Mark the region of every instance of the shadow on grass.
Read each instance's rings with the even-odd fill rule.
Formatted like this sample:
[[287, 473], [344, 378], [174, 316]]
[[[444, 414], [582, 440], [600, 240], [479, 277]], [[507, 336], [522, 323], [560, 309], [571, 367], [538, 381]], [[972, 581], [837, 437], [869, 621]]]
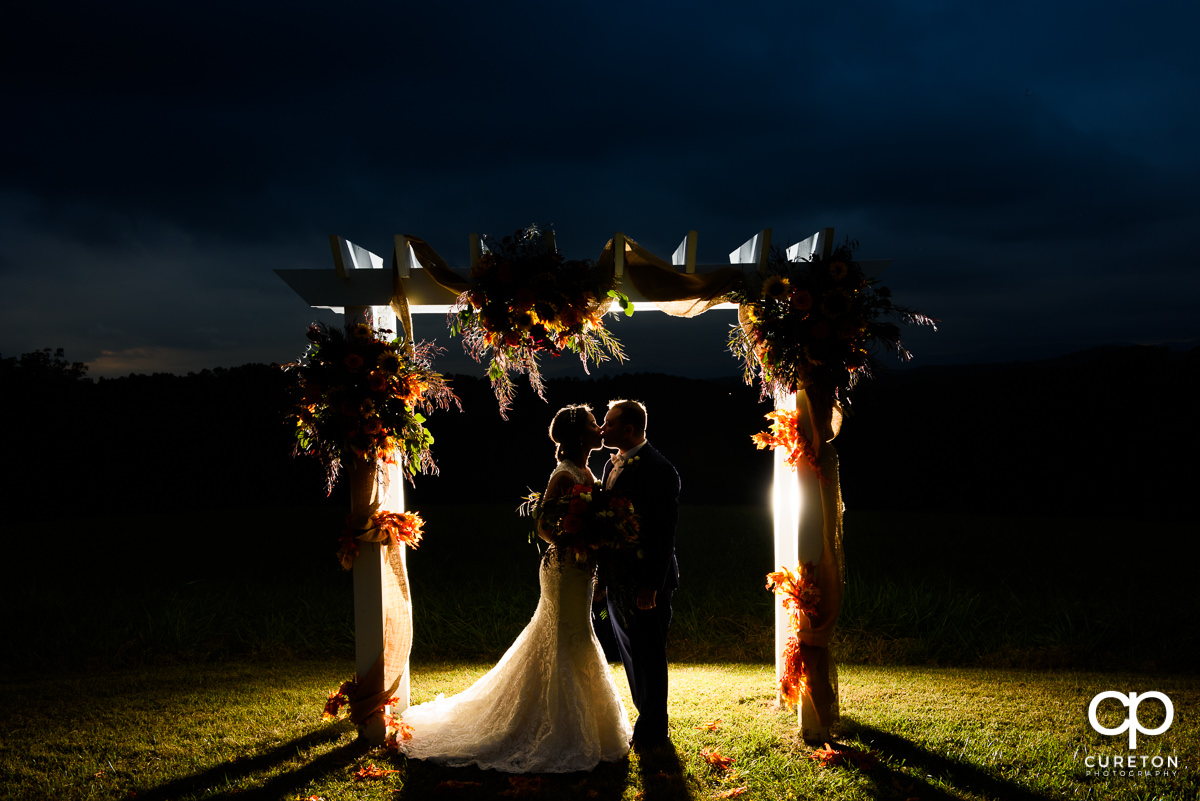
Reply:
[[912, 774], [893, 770], [882, 763], [865, 774], [875, 780], [878, 798], [902, 798], [919, 797], [925, 801], [962, 801], [967, 795], [991, 798], [1002, 798], [1006, 801], [1055, 801], [1055, 797], [1036, 792], [990, 774], [971, 763], [953, 759], [926, 749], [901, 736], [859, 724], [851, 719], [843, 718], [841, 739], [856, 737], [880, 752], [880, 756], [913, 768], [922, 776], [934, 777], [953, 787], [955, 791], [948, 791]]
[[[493, 799], [503, 796], [532, 796], [557, 799], [598, 799], [602, 801], [616, 801], [623, 796], [628, 780], [629, 759], [613, 763], [601, 763], [593, 771], [558, 774], [511, 774], [469, 767], [454, 768], [441, 766], [419, 760], [403, 760], [403, 766], [403, 785], [392, 797], [409, 801], [436, 797], [462, 799]], [[655, 797], [647, 793], [645, 798], [650, 801]]]
[[[329, 726], [282, 744], [267, 753], [211, 768], [201, 773], [180, 779], [137, 793], [138, 801], [160, 801], [201, 793], [215, 786], [222, 786], [267, 770], [296, 757], [297, 753], [338, 739], [354, 727], [346, 721], [338, 725]], [[263, 786], [244, 790], [234, 789], [229, 792], [206, 796], [210, 799], [275, 799], [284, 798], [306, 786], [312, 781], [340, 768], [344, 768], [371, 749], [364, 740], [357, 739], [307, 762], [303, 766], [268, 780]]]
[[641, 798], [645, 801], [692, 801], [695, 797], [686, 781], [684, 768], [674, 745], [670, 743], [664, 746], [638, 753], [638, 769], [642, 790]]

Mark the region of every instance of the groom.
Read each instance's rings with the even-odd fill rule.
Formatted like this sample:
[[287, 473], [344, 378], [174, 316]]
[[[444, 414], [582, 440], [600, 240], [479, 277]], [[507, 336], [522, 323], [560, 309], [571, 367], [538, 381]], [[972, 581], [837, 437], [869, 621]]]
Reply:
[[651, 748], [668, 743], [667, 716], [668, 674], [666, 652], [667, 633], [672, 616], [671, 599], [679, 580], [674, 548], [680, 481], [676, 470], [646, 439], [647, 411], [642, 404], [633, 400], [612, 401], [602, 426], [603, 446], [617, 450], [603, 469], [603, 487], [629, 499], [640, 519], [639, 542], [636, 553], [620, 552], [609, 557], [609, 565], [601, 565], [607, 587], [609, 616], [638, 714], [632, 742], [637, 748]]

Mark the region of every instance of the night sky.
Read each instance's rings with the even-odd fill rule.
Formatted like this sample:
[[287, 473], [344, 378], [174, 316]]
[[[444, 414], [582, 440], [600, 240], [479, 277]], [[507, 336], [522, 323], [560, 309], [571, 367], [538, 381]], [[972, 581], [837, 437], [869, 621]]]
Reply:
[[[667, 258], [690, 228], [699, 231], [699, 261], [717, 262], [763, 227], [784, 245], [828, 226], [859, 241], [861, 259], [893, 258], [884, 278], [898, 301], [942, 319], [939, 332], [910, 332], [916, 365], [1043, 358], [1108, 344], [1165, 344], [1181, 350], [1200, 343], [1200, 48], [1200, 6], [1192, 2], [1037, 2], [645, 3], [404, 4], [398, 3], [25, 3], [7, 13], [2, 40], [5, 166], [0, 176], [0, 356], [59, 346], [98, 377], [292, 361], [304, 351], [304, 328], [315, 315], [272, 271], [279, 268], [333, 269], [327, 235], [338, 233], [388, 258], [395, 233], [419, 235], [464, 269], [470, 231], [501, 237], [531, 222], [553, 225], [567, 258], [594, 258], [616, 230]], [[740, 366], [723, 349], [731, 312], [682, 321], [647, 311], [613, 324], [633, 360], [621, 369], [701, 376], [736, 374]], [[422, 316], [416, 334], [449, 347], [444, 372], [472, 370], [439, 317]]]

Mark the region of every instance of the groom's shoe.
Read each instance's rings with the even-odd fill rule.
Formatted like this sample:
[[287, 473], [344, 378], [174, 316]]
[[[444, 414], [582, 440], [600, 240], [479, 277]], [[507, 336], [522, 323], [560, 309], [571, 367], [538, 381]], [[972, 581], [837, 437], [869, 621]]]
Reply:
[[662, 750], [670, 749], [672, 744], [669, 738], [665, 736], [660, 738], [639, 737], [635, 736], [631, 742], [631, 748], [635, 751], [641, 754], [656, 752]]

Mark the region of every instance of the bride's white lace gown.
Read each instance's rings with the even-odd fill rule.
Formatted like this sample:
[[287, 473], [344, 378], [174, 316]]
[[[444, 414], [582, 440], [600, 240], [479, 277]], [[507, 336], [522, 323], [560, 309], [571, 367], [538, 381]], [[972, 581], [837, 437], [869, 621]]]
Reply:
[[[595, 565], [577, 566], [572, 559], [559, 560], [552, 545], [542, 559], [540, 570], [541, 598], [532, 619], [494, 668], [461, 694], [410, 707], [401, 718], [413, 727], [412, 739], [401, 741], [401, 750], [410, 757], [452, 766], [474, 766], [514, 773], [556, 773], [591, 770], [601, 761], [617, 761], [628, 754], [632, 728], [591, 623], [591, 606], [595, 573]], [[550, 477], [565, 470], [579, 483], [594, 483], [590, 471], [563, 460]]]

